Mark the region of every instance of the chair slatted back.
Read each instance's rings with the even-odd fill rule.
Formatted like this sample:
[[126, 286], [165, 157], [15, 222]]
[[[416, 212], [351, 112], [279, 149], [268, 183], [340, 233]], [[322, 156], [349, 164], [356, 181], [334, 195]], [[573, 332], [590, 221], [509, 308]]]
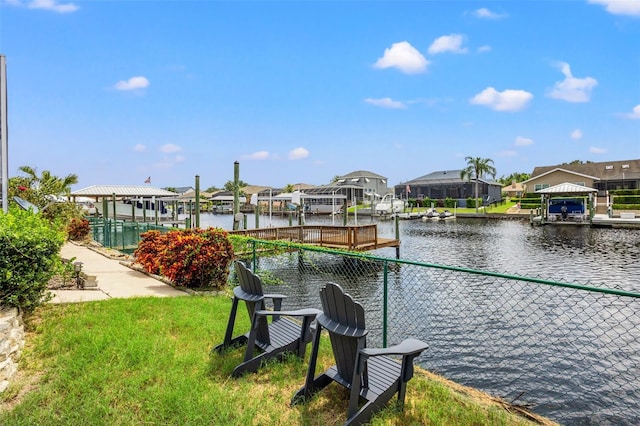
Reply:
[[[366, 346], [366, 338], [361, 333], [366, 329], [365, 324], [364, 309], [362, 305], [354, 300], [349, 294], [344, 293], [339, 285], [332, 283], [328, 283], [320, 292], [320, 296], [324, 315], [340, 325], [340, 333], [332, 332], [331, 328], [327, 328], [331, 341], [338, 374], [347, 382], [352, 381], [356, 358], [358, 351]], [[360, 337], [352, 337], [356, 334]]]
[[[234, 262], [235, 271], [239, 281], [241, 290], [246, 293], [249, 298], [258, 299], [258, 301], [245, 300], [250, 320], [252, 320], [255, 311], [265, 309], [264, 300], [262, 297], [264, 294], [261, 279], [250, 270], [240, 261]], [[270, 344], [269, 332], [267, 318], [265, 317], [261, 317], [258, 323], [257, 341], [267, 344]]]

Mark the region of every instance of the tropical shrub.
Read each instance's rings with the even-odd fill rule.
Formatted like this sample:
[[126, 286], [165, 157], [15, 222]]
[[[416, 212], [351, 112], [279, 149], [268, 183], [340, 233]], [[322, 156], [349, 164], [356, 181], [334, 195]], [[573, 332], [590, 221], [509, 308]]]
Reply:
[[89, 235], [90, 231], [89, 220], [82, 218], [72, 218], [67, 227], [67, 234], [70, 240], [76, 241], [80, 241], [85, 239]]
[[455, 208], [456, 206], [457, 201], [455, 199], [448, 197], [444, 200], [444, 207], [447, 208]]
[[28, 313], [47, 300], [47, 284], [60, 262], [59, 252], [64, 242], [64, 233], [52, 227], [49, 222], [37, 214], [12, 207], [8, 213], [0, 212], [0, 305], [5, 306], [15, 307]]
[[159, 274], [168, 278], [176, 285], [190, 288], [223, 287], [226, 283], [230, 265], [234, 255], [233, 247], [225, 230], [214, 228], [203, 229], [172, 230], [165, 234], [161, 234], [157, 231], [152, 231], [142, 234], [143, 239], [134, 253], [134, 258], [149, 272]]
[[466, 200], [466, 207], [469, 208], [475, 208], [480, 206], [480, 204], [478, 202], [479, 200], [475, 198], [471, 197], [468, 197]]
[[133, 254], [135, 261], [139, 264], [149, 273], [159, 275], [160, 273], [160, 257], [164, 251], [167, 240], [161, 233], [160, 231], [152, 230], [141, 234], [142, 238]]

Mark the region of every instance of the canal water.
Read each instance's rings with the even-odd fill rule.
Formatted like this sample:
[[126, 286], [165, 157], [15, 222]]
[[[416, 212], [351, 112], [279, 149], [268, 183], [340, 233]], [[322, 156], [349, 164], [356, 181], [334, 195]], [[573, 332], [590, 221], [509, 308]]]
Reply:
[[[400, 255], [402, 259], [525, 276], [625, 290], [640, 293], [640, 230], [591, 228], [587, 226], [532, 226], [525, 220], [467, 219], [449, 220], [402, 220], [399, 225], [401, 245]], [[360, 216], [357, 224], [377, 223], [379, 238], [395, 238], [395, 223], [391, 220], [379, 221], [368, 216]], [[200, 227], [214, 226], [229, 230], [233, 227], [232, 215], [202, 214]], [[305, 224], [342, 224], [342, 217], [331, 218], [326, 216], [308, 215]], [[288, 218], [260, 216], [260, 227], [277, 226], [288, 226]], [[384, 257], [395, 257], [395, 248], [385, 248], [372, 253]], [[255, 228], [255, 219], [252, 214], [247, 216], [247, 228]], [[352, 218], [347, 224], [355, 224]]]
[[[432, 280], [427, 277], [422, 288], [423, 300], [405, 303], [429, 314], [430, 321], [404, 322], [393, 314], [401, 309], [390, 305], [390, 333], [415, 335], [430, 343], [429, 353], [420, 360], [426, 367], [456, 381], [520, 403], [534, 402], [533, 410], [567, 425], [596, 424], [601, 425], [640, 424], [640, 301], [514, 281], [494, 283], [493, 277], [476, 283], [466, 277], [449, 280], [444, 287], [438, 276]], [[530, 226], [527, 221], [507, 220], [459, 219], [439, 221], [406, 220], [399, 223], [402, 259], [635, 292], [640, 292], [640, 230], [600, 229], [581, 226]], [[364, 271], [359, 278], [336, 276], [337, 281], [363, 304], [371, 315], [379, 318], [381, 294], [379, 270]], [[390, 301], [394, 300], [396, 288], [401, 298], [407, 290], [402, 288], [420, 272], [404, 266], [390, 276]], [[298, 304], [311, 300], [319, 285], [310, 274], [299, 279], [310, 294], [289, 294]], [[201, 215], [201, 227], [214, 226], [231, 229], [233, 224], [231, 215]], [[395, 222], [378, 221], [379, 237], [395, 238]], [[261, 227], [289, 225], [288, 219], [261, 216]], [[309, 216], [306, 224], [333, 224], [331, 217]], [[388, 248], [375, 251], [376, 256], [395, 258], [395, 249]], [[358, 224], [368, 224], [376, 220], [369, 217], [358, 217]], [[255, 218], [248, 216], [248, 228], [254, 228]], [[399, 316], [415, 317], [405, 309]]]

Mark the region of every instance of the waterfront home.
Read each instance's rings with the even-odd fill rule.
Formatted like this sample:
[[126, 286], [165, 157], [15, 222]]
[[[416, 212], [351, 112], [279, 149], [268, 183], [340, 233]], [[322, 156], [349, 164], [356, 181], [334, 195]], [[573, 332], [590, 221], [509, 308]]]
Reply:
[[[466, 199], [475, 197], [475, 189], [476, 179], [467, 180], [461, 178], [461, 174], [462, 170], [445, 170], [443, 171], [436, 171], [395, 186], [395, 196], [406, 199], [411, 198], [421, 199], [427, 197], [434, 200], [450, 198], [457, 200], [459, 206], [466, 207]], [[478, 185], [478, 197], [483, 199], [485, 203], [497, 202], [502, 200], [502, 187], [500, 183], [489, 179], [482, 178], [477, 179]]]
[[596, 162], [590, 162], [582, 164], [564, 164], [552, 166], [545, 166], [535, 167], [530, 179], [521, 183], [525, 186], [525, 192], [533, 192], [566, 182], [597, 189], [599, 196], [605, 196], [609, 190], [622, 189], [640, 189], [640, 159], [631, 160]]

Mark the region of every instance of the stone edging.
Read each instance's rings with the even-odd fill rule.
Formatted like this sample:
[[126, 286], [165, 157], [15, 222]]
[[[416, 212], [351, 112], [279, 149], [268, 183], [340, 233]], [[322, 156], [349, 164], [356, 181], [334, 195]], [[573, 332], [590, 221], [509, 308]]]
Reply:
[[21, 351], [25, 344], [25, 337], [24, 324], [21, 313], [15, 308], [0, 308], [0, 393], [4, 392], [10, 385], [10, 381], [17, 371], [18, 364], [17, 363], [21, 355]]

